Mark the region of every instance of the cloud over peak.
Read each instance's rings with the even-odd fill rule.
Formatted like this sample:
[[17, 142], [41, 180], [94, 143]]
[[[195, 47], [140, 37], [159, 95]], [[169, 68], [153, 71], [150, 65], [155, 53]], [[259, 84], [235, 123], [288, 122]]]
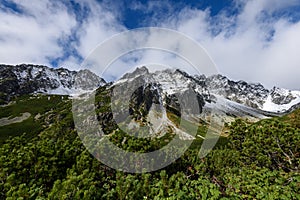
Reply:
[[[63, 66], [78, 70], [81, 63], [97, 45], [117, 33], [128, 30], [127, 24], [138, 27], [145, 26], [158, 26], [177, 30], [198, 41], [208, 52], [217, 65], [220, 72], [234, 79], [242, 79], [252, 82], [260, 82], [268, 87], [277, 86], [293, 89], [299, 89], [300, 59], [298, 55], [300, 51], [300, 15], [296, 14], [300, 11], [300, 2], [296, 0], [283, 1], [279, 0], [233, 0], [229, 6], [221, 8], [219, 12], [212, 14], [213, 10], [217, 6], [214, 0], [210, 6], [202, 8], [184, 2], [177, 3], [170, 1], [159, 2], [155, 1], [149, 1], [145, 3], [138, 1], [115, 3], [107, 1], [100, 2], [91, 0], [82, 1], [78, 0], [72, 1], [47, 0], [43, 1], [17, 0], [5, 1], [0, 7], [0, 62], [10, 64], [28, 63], [43, 64], [51, 66]], [[172, 63], [176, 63], [171, 56], [159, 56], [159, 52], [150, 51], [144, 54], [138, 53], [138, 59], [125, 59], [115, 62], [120, 66], [128, 69], [136, 65], [153, 60]], [[109, 76], [114, 77], [119, 76], [117, 70], [111, 70]]]

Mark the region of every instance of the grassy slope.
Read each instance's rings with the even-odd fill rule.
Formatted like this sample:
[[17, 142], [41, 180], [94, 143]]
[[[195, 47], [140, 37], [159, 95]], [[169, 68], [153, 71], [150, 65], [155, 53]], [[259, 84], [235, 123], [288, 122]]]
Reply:
[[[44, 129], [45, 125], [45, 118], [50, 115], [57, 117], [58, 113], [62, 112], [62, 110], [69, 110], [71, 101], [65, 96], [64, 97], [57, 95], [26, 95], [15, 99], [16, 103], [10, 105], [5, 107], [0, 107], [0, 118], [7, 117], [13, 118], [21, 115], [23, 113], [28, 112], [32, 115], [28, 119], [21, 122], [8, 125], [4, 126], [0, 126], [0, 143], [5, 140], [10, 136], [17, 136], [26, 133], [30, 136], [34, 136]], [[283, 117], [277, 118], [280, 120], [290, 124], [295, 127], [300, 128], [300, 109], [299, 109]], [[176, 124], [179, 125], [181, 119], [174, 114], [168, 111], [168, 118]], [[108, 99], [103, 99], [103, 95], [108, 94], [104, 91], [96, 96], [96, 101], [102, 101], [106, 105], [108, 104]], [[205, 136], [207, 129], [206, 124], [199, 126], [197, 135]], [[203, 142], [201, 138], [197, 137], [195, 141], [194, 141], [192, 146], [199, 146]], [[227, 142], [226, 137], [220, 137], [218, 144], [222, 144]], [[107, 111], [107, 106], [102, 106], [101, 106], [98, 112]], [[35, 117], [38, 113], [42, 116], [36, 121]], [[188, 131], [188, 127], [183, 127], [186, 128]]]
[[291, 125], [300, 129], [300, 109], [298, 109], [296, 110], [291, 113], [284, 116], [280, 118], [279, 119], [287, 123], [291, 124]]
[[[0, 126], [0, 143], [5, 140], [10, 136], [17, 136], [26, 133], [30, 136], [33, 136], [39, 133], [43, 128], [45, 124], [45, 119], [49, 114], [53, 113], [54, 115], [61, 111], [69, 101], [65, 96], [62, 100], [62, 96], [56, 95], [26, 95], [16, 99], [16, 103], [10, 105], [5, 107], [0, 107], [0, 118], [7, 117], [13, 118], [21, 115], [23, 113], [28, 112], [32, 115], [29, 118], [19, 123], [15, 123], [8, 125], [4, 126]], [[38, 114], [42, 115], [38, 120], [34, 118]]]
[[[290, 147], [288, 142], [293, 140], [283, 137], [281, 147], [277, 147], [277, 143], [270, 136], [269, 130], [276, 136], [286, 135], [295, 136], [294, 132], [285, 134], [282, 124], [277, 121], [282, 120], [293, 125], [299, 125], [300, 109], [282, 118], [268, 119], [252, 124], [241, 123], [231, 130], [229, 137], [234, 142], [228, 147], [215, 148], [206, 158], [201, 160], [197, 159], [198, 150], [202, 142], [201, 138], [196, 139], [189, 150], [178, 160], [163, 170], [141, 175], [135, 175], [116, 172], [104, 166], [90, 155], [83, 146], [72, 127], [72, 114], [69, 109], [70, 101], [65, 102], [53, 97], [53, 102], [44, 97], [35, 100], [24, 97], [23, 105], [13, 105], [5, 110], [10, 110], [7, 116], [16, 115], [20, 112], [31, 112], [33, 116], [38, 113], [52, 111], [54, 124], [37, 136], [27, 142], [23, 137], [16, 137], [8, 143], [2, 146], [0, 170], [0, 199], [6, 198], [17, 199], [17, 197], [34, 198], [41, 196], [52, 199], [63, 199], [67, 196], [71, 199], [90, 199], [98, 197], [98, 199], [124, 199], [129, 198], [142, 199], [144, 195], [150, 198], [164, 199], [212, 199], [211, 195], [216, 195], [215, 199], [256, 199], [299, 199], [299, 183], [300, 177], [294, 172], [284, 172], [281, 165], [290, 167], [280, 148], [289, 153], [284, 147]], [[131, 142], [123, 148], [133, 148], [149, 145], [149, 143], [135, 143]], [[198, 130], [198, 134], [204, 136], [207, 128], [203, 123]], [[175, 123], [179, 123], [179, 117], [168, 112], [170, 119]], [[275, 171], [272, 167], [274, 163], [266, 161], [270, 154], [275, 161]], [[29, 122], [28, 130], [35, 129], [34, 124]], [[25, 110], [25, 105], [31, 106], [33, 110]], [[124, 139], [114, 138], [121, 143]], [[228, 139], [221, 137], [219, 142]], [[22, 121], [20, 128], [25, 129]], [[42, 118], [48, 118], [51, 112]], [[101, 107], [106, 112], [108, 107]], [[297, 149], [293, 148], [297, 157]], [[83, 198], [86, 194], [92, 196]], [[17, 124], [13, 124], [16, 131]], [[189, 129], [187, 123], [185, 129]]]

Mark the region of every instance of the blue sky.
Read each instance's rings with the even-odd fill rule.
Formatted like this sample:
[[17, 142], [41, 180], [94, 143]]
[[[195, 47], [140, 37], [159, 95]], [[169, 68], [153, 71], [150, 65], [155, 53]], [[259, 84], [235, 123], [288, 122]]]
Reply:
[[[47, 65], [53, 67], [66, 67], [70, 69], [80, 69], [80, 64], [98, 44], [118, 33], [135, 28], [153, 26], [168, 28], [179, 31], [196, 40], [205, 48], [218, 67], [219, 72], [235, 80], [241, 79], [252, 82], [260, 82], [268, 87], [277, 86], [294, 89], [300, 89], [300, 81], [298, 77], [300, 73], [300, 53], [300, 0], [207, 0], [175, 1], [111, 1], [105, 0], [101, 1], [83, 0], [64, 1], [52, 0], [34, 1], [28, 0], [1, 0], [0, 9], [0, 63], [11, 64], [30, 63]], [[111, 78], [119, 75], [118, 70], [112, 71]], [[131, 65], [139, 63], [123, 63], [119, 66]]]
[[[120, 3], [120, 7], [123, 8], [122, 12], [122, 16], [121, 20], [127, 28], [131, 29], [136, 28], [142, 26], [147, 26], [149, 19], [154, 18], [159, 16], [172, 15], [179, 12], [182, 8], [186, 7], [190, 7], [194, 9], [202, 9], [200, 10], [210, 9], [210, 15], [214, 15], [218, 14], [222, 10], [231, 8], [232, 0], [221, 0], [223, 1], [217, 0], [192, 0], [190, 1], [173, 1], [167, 2], [173, 5], [171, 7], [162, 5], [165, 3], [159, 3], [155, 9], [150, 9], [145, 12], [145, 9], [134, 9], [132, 5], [127, 5], [124, 3]], [[138, 1], [142, 4], [146, 4], [150, 1]], [[138, 2], [134, 4], [139, 4]]]

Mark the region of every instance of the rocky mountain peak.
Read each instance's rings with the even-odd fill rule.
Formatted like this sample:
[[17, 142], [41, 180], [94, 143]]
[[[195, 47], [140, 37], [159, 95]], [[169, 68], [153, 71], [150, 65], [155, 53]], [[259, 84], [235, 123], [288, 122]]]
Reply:
[[[125, 83], [126, 87], [122, 87], [125, 93], [129, 87], [133, 87], [137, 84], [143, 88], [153, 88], [157, 90], [154, 94], [163, 93], [167, 95], [181, 94], [190, 89], [200, 95], [203, 100], [209, 103], [218, 96], [230, 101], [253, 108], [266, 111], [279, 113], [286, 112], [295, 105], [300, 103], [300, 91], [292, 91], [276, 87], [269, 90], [259, 83], [248, 83], [244, 81], [234, 81], [229, 79], [225, 76], [218, 74], [206, 77], [205, 75], [196, 75], [192, 76], [180, 69], [166, 69], [154, 72], [150, 72], [147, 67], [143, 66], [135, 69], [133, 72], [125, 74], [122, 78], [115, 82], [112, 86]], [[88, 70], [73, 71], [63, 68], [50, 68], [46, 66], [27, 64], [13, 65], [0, 65], [0, 99], [7, 101], [12, 97], [25, 94], [36, 93], [61, 94], [66, 95], [73, 94], [81, 90], [90, 90], [106, 84], [104, 80]], [[135, 82], [130, 83], [133, 79]]]
[[291, 91], [274, 87], [272, 90], [269, 90], [259, 83], [248, 83], [242, 80], [238, 81], [234, 81], [229, 79], [225, 76], [218, 74], [206, 77], [205, 75], [198, 75], [192, 76], [180, 69], [173, 70], [169, 69], [158, 71], [151, 73], [145, 68], [147, 67], [139, 68], [134, 71], [123, 76], [123, 82], [127, 79], [139, 76], [146, 82], [158, 82], [162, 91], [168, 94], [172, 94], [185, 91], [188, 88], [193, 88], [197, 93], [201, 94], [208, 103], [215, 95], [220, 96], [228, 100], [253, 108], [273, 112], [284, 112], [295, 104], [300, 103], [300, 93], [296, 91]]
[[121, 79], [126, 79], [133, 78], [137, 76], [145, 75], [149, 74], [149, 71], [147, 67], [143, 66], [141, 67], [137, 67], [134, 71], [130, 73], [126, 73]]
[[[7, 101], [12, 97], [25, 94], [36, 93], [62, 94], [67, 95], [76, 93], [76, 90], [83, 90], [89, 88], [95, 88], [105, 84], [104, 80], [88, 70], [82, 70], [78, 72], [69, 70], [64, 68], [52, 68], [42, 65], [24, 64], [18, 65], [0, 65], [0, 73], [1, 81], [0, 83], [1, 99]], [[83, 87], [79, 84], [75, 85], [75, 81], [80, 84], [80, 80], [86, 82], [90, 83], [88, 88], [86, 83], [85, 86], [87, 87]]]
[[295, 94], [295, 97], [290, 90], [285, 90], [277, 87], [273, 87], [271, 91], [270, 90], [270, 94], [272, 98], [272, 102], [276, 104], [282, 105], [291, 103], [291, 102], [297, 98]]

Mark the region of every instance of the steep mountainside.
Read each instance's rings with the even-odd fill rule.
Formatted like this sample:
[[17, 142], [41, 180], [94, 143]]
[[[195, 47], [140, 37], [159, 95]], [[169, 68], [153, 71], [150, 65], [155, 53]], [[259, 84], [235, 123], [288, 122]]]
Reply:
[[0, 99], [7, 101], [12, 97], [21, 95], [25, 94], [36, 93], [61, 94], [71, 94], [81, 89], [89, 89], [87, 88], [80, 88], [75, 85], [75, 79], [83, 79], [87, 80], [87, 78], [96, 86], [100, 86], [106, 83], [104, 80], [93, 73], [87, 70], [82, 70], [78, 72], [62, 68], [56, 69], [38, 65], [30, 65], [23, 64], [14, 66], [6, 65], [0, 65], [0, 75], [1, 79], [0, 84]]
[[292, 91], [275, 87], [273, 89], [269, 90], [260, 84], [248, 83], [244, 81], [233, 81], [221, 75], [215, 75], [207, 77], [203, 75], [199, 76], [192, 76], [178, 69], [173, 71], [169, 69], [150, 73], [146, 67], [136, 68], [134, 72], [126, 74], [119, 80], [115, 84], [127, 82], [139, 77], [144, 77], [146, 83], [157, 83], [162, 91], [166, 94], [171, 95], [182, 92], [191, 87], [196, 93], [200, 94], [209, 106], [211, 102], [216, 102], [219, 100], [231, 107], [240, 104], [239, 107], [244, 107], [248, 110], [255, 110], [260, 113], [284, 113], [292, 111], [296, 104], [300, 103], [300, 91]]
[[[145, 67], [139, 67], [134, 72], [125, 74], [122, 78], [116, 81], [115, 85], [133, 80], [139, 77], [143, 77], [143, 81], [148, 84], [157, 83], [157, 86], [166, 96], [184, 92], [188, 89], [192, 89], [208, 103], [215, 102], [219, 99], [224, 102], [236, 104], [237, 103], [249, 108], [265, 112], [278, 113], [280, 114], [290, 112], [300, 103], [300, 91], [292, 91], [275, 87], [270, 90], [260, 84], [248, 83], [244, 81], [233, 81], [222, 75], [215, 75], [207, 77], [203, 75], [199, 76], [194, 76], [190, 75], [185, 72], [178, 69], [174, 70], [168, 69], [152, 73]], [[57, 69], [51, 68], [45, 66], [20, 64], [16, 66], [0, 65], [0, 100], [7, 102], [11, 97], [25, 94], [36, 93], [57, 94], [70, 95], [82, 90], [94, 89], [105, 84], [104, 80], [88, 70], [82, 70], [78, 72], [62, 68]]]
[[300, 102], [300, 91], [293, 91], [276, 87], [274, 87], [270, 90], [267, 89], [259, 83], [248, 83], [244, 81], [234, 81], [230, 80], [226, 77], [221, 75], [214, 75], [209, 77], [201, 76], [197, 76], [196, 78], [201, 81], [206, 83], [208, 89], [211, 93], [220, 95], [232, 101], [246, 105], [250, 107], [255, 108], [266, 111], [272, 112], [283, 113], [287, 111], [294, 105]]
[[[269, 91], [258, 85], [232, 82], [214, 80], [218, 87], [209, 82], [212, 77], [195, 77], [179, 70], [167, 70], [151, 73], [144, 67], [125, 75], [115, 83], [104, 84], [96, 90], [94, 103], [96, 118], [90, 117], [89, 106], [80, 107], [82, 111], [80, 117], [89, 132], [82, 133], [74, 121], [74, 100], [88, 100], [84, 94], [74, 96], [46, 94], [53, 91], [51, 80], [57, 80], [62, 88], [79, 88], [89, 90], [93, 83], [88, 74], [83, 75], [74, 83], [69, 85], [58, 77], [40, 80], [46, 84], [26, 92], [35, 94], [14, 93], [16, 97], [8, 103], [0, 106], [0, 199], [179, 199], [300, 199], [299, 186], [300, 178], [299, 171], [300, 155], [299, 151], [300, 135], [300, 115], [299, 104], [293, 105], [288, 115], [260, 120], [254, 123], [248, 120], [244, 121], [242, 117], [259, 119], [276, 114], [247, 106], [244, 101], [234, 102], [233, 94], [247, 100], [247, 96], [252, 97], [251, 101], [260, 105], [270, 96], [276, 106], [292, 104], [296, 99], [287, 93]], [[161, 169], [138, 174], [123, 172], [95, 158], [106, 157], [113, 161], [121, 161], [119, 167], [125, 169], [139, 166], [145, 162], [152, 166], [158, 161], [162, 161], [182, 151], [184, 144], [190, 144], [174, 162]], [[218, 141], [212, 140], [208, 112], [215, 109], [225, 113], [225, 119], [231, 118], [231, 123], [225, 124]], [[114, 144], [117, 148], [127, 152], [151, 153], [164, 148], [169, 144], [178, 145], [168, 148], [152, 159], [133, 161], [134, 157], [127, 158], [118, 151], [112, 150], [111, 155], [106, 149], [105, 141]], [[17, 78], [16, 87], [12, 83], [11, 92], [31, 79], [38, 85], [39, 79], [29, 73], [27, 78]], [[216, 145], [204, 158], [199, 158], [199, 151], [208, 144], [215, 141]], [[17, 73], [2, 74], [1, 81], [9, 83]], [[95, 132], [90, 123], [96, 119], [105, 134], [99, 134], [98, 127]], [[122, 111], [125, 103], [129, 101], [129, 121]], [[221, 91], [222, 87], [227, 88], [227, 93]], [[94, 148], [88, 149], [90, 143]], [[184, 117], [184, 113], [188, 113], [188, 117]], [[113, 108], [110, 103], [116, 103]], [[137, 130], [142, 127], [150, 128]], [[97, 145], [104, 141], [104, 145]], [[42, 88], [47, 88], [45, 92]]]

